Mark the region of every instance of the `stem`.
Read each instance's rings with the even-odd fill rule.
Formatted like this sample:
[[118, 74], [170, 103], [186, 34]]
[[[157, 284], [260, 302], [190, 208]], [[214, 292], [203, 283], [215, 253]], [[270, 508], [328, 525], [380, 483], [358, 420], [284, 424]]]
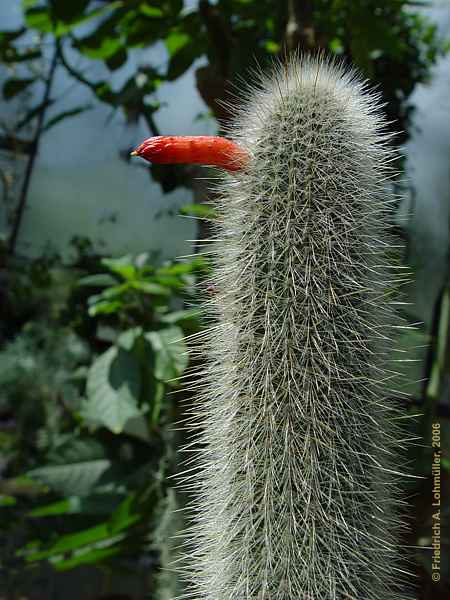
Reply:
[[48, 105], [55, 72], [58, 61], [58, 50], [55, 49], [52, 59], [49, 72], [46, 81], [44, 93], [41, 106], [43, 107], [38, 114], [37, 121], [37, 125], [31, 148], [31, 152], [28, 159], [18, 205], [15, 214], [8, 246], [8, 251], [9, 255], [14, 255], [17, 240], [25, 209], [28, 192], [36, 157], [38, 153], [40, 138], [42, 134], [45, 116]]

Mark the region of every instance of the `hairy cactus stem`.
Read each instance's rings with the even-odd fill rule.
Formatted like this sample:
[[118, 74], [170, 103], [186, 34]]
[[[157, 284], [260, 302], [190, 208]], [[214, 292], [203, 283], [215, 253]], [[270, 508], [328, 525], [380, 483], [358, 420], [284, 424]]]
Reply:
[[408, 472], [401, 452], [406, 437], [399, 427], [399, 408], [391, 401], [387, 383], [393, 376], [394, 332], [401, 325], [394, 306], [400, 276], [389, 231], [390, 215], [395, 198], [387, 182], [393, 175], [390, 161], [394, 156], [378, 98], [354, 72], [323, 58], [301, 57], [277, 67], [250, 89], [229, 131], [231, 141], [214, 138], [170, 138], [170, 144], [153, 137], [135, 151], [139, 156], [160, 162], [203, 162], [233, 170], [223, 178], [214, 201], [218, 216], [214, 241], [214, 294], [209, 294], [204, 305], [215, 326], [204, 333], [201, 347], [207, 362], [198, 385], [199, 395], [187, 424], [198, 429], [198, 467], [179, 479], [195, 496], [193, 523], [186, 537], [184, 572], [191, 588], [182, 598], [214, 600], [403, 600], [411, 597], [400, 550], [405, 502], [399, 484], [400, 473]]

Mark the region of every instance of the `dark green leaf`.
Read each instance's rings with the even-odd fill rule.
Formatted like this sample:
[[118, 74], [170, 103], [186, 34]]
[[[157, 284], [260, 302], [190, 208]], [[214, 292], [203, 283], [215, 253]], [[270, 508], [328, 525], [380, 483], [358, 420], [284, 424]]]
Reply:
[[165, 287], [156, 283], [145, 281], [135, 281], [131, 284], [133, 288], [147, 294], [159, 296], [166, 296], [170, 295], [170, 291]]
[[124, 47], [120, 47], [114, 54], [106, 59], [106, 64], [110, 70], [114, 70], [118, 69], [123, 66], [126, 62], [128, 57], [126, 49]]
[[74, 19], [81, 18], [90, 1], [91, 0], [52, 0], [51, 6], [53, 15], [56, 20], [60, 20], [67, 23], [72, 22]]

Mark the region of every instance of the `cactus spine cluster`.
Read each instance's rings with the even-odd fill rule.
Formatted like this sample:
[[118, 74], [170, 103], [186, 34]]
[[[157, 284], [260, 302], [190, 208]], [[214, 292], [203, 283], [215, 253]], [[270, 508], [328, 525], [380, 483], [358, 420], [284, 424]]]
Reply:
[[302, 57], [279, 66], [249, 91], [229, 134], [251, 157], [246, 168], [224, 179], [215, 202], [219, 214], [213, 246], [215, 294], [205, 303], [213, 322], [202, 343], [207, 361], [189, 424], [199, 427], [197, 461], [179, 481], [195, 492], [194, 517], [186, 545], [186, 570], [191, 589], [182, 597], [209, 600], [404, 600], [411, 597], [403, 588], [403, 572], [399, 552], [402, 501], [397, 479], [404, 467], [400, 453], [402, 443], [398, 408], [386, 396], [386, 381], [392, 374], [392, 334], [397, 324], [392, 291], [397, 279], [392, 264], [388, 219], [394, 198], [387, 184], [392, 156], [378, 98], [355, 73], [330, 60]]

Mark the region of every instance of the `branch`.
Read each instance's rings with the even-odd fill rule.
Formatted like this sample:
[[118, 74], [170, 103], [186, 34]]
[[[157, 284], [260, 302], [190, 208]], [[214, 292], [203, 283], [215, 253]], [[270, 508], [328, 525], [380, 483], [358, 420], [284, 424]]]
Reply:
[[17, 240], [26, 204], [27, 196], [32, 173], [35, 161], [38, 151], [39, 142], [43, 129], [45, 114], [49, 104], [50, 95], [56, 69], [58, 62], [58, 51], [55, 49], [46, 82], [41, 108], [37, 115], [37, 124], [31, 150], [26, 168], [22, 187], [17, 208], [15, 212], [11, 235], [8, 244], [8, 254], [13, 256]]
[[[88, 79], [68, 62], [64, 54], [60, 38], [55, 40], [59, 59], [61, 63], [70, 75], [75, 79], [92, 90], [93, 93], [98, 97], [97, 91], [102, 82], [100, 81], [95, 82]], [[153, 115], [145, 111], [145, 107], [143, 105], [141, 112], [143, 115], [152, 136], [157, 136], [161, 135], [160, 131], [154, 120]]]

